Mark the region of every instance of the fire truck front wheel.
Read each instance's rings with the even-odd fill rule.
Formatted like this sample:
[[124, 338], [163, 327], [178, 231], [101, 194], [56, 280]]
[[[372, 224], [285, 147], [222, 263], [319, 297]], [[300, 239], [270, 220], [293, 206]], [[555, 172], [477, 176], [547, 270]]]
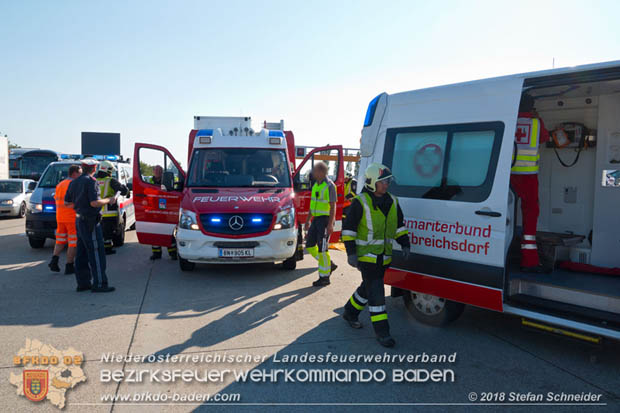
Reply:
[[195, 267], [195, 263], [189, 261], [179, 256], [179, 261], [180, 269], [183, 271], [193, 271]]
[[465, 304], [454, 302], [443, 298], [427, 294], [423, 294], [412, 291], [404, 291], [403, 297], [405, 305], [414, 318], [422, 323], [433, 326], [442, 326], [457, 319], [461, 315], [464, 310]]

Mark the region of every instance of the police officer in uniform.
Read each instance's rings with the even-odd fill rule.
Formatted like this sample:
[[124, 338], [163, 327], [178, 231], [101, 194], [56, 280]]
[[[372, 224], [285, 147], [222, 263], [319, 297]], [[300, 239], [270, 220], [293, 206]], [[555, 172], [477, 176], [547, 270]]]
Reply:
[[365, 170], [365, 184], [363, 190], [353, 201], [343, 226], [342, 237], [346, 247], [348, 264], [361, 270], [362, 282], [345, 305], [343, 317], [354, 329], [363, 327], [358, 319], [359, 313], [368, 305], [372, 323], [377, 339], [382, 346], [392, 347], [396, 344], [390, 334], [385, 305], [384, 274], [392, 259], [392, 241], [396, 240], [401, 246], [404, 261], [410, 257], [410, 243], [402, 212], [396, 197], [386, 191], [393, 176], [389, 168], [374, 162]]
[[98, 162], [91, 158], [81, 160], [83, 174], [69, 184], [65, 197], [65, 205], [74, 207], [76, 213], [77, 247], [75, 262], [77, 292], [89, 290], [93, 292], [112, 292], [116, 288], [109, 286], [106, 274], [106, 256], [104, 251], [102, 230], [100, 225], [101, 217], [101, 206], [115, 203], [115, 197], [100, 198], [96, 180], [94, 176]]
[[[147, 183], [159, 186], [162, 190], [167, 191], [168, 189], [163, 184], [163, 169], [160, 165], [156, 165], [153, 169], [153, 176], [147, 179]], [[171, 245], [167, 247], [168, 254], [171, 260], [177, 260], [177, 250], [175, 237], [173, 236]], [[152, 248], [152, 254], [150, 258], [152, 260], [162, 259], [162, 247], [153, 245]]]
[[319, 279], [312, 283], [314, 287], [319, 287], [330, 285], [330, 275], [338, 267], [331, 260], [328, 249], [329, 243], [329, 239], [333, 231], [336, 209], [336, 188], [333, 182], [328, 177], [328, 166], [323, 162], [317, 162], [314, 166], [312, 172], [312, 177], [315, 181], [312, 187], [312, 191], [310, 209], [305, 225], [306, 233], [306, 248], [311, 255], [318, 261], [318, 269]]
[[[113, 163], [109, 161], [104, 161], [99, 164], [98, 173], [97, 171], [96, 178], [99, 189], [99, 194], [101, 198], [113, 197], [118, 191], [123, 196], [129, 195], [129, 189], [112, 176], [116, 169]], [[105, 254], [109, 255], [117, 252], [113, 248], [112, 235], [119, 222], [119, 209], [117, 203], [113, 204], [107, 204], [102, 207], [102, 226], [104, 237]]]

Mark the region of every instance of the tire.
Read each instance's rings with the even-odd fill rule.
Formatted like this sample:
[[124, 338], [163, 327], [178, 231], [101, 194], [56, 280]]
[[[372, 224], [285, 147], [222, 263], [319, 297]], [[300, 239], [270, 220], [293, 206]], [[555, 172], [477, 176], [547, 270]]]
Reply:
[[116, 247], [120, 247], [124, 245], [125, 237], [125, 222], [126, 221], [122, 220], [119, 225], [119, 228], [117, 234], [113, 236], [112, 240], [113, 242], [113, 246]]
[[296, 268], [297, 261], [296, 254], [294, 254], [294, 256], [284, 261], [283, 260], [282, 267], [280, 267], [284, 270], [295, 270]]
[[413, 291], [405, 290], [403, 296], [405, 305], [414, 318], [422, 323], [433, 326], [443, 326], [457, 319], [463, 313], [465, 306], [464, 304], [455, 302], [431, 295], [418, 293]]
[[45, 238], [38, 238], [28, 237], [29, 245], [30, 243], [31, 248], [35, 249], [39, 249], [43, 248], [46, 240]]
[[184, 271], [193, 271], [195, 267], [195, 263], [189, 261], [178, 256], [179, 264], [181, 270]]
[[26, 206], [25, 202], [22, 202], [21, 206], [20, 204], [20, 209], [18, 215], [19, 218], [24, 218], [26, 214]]

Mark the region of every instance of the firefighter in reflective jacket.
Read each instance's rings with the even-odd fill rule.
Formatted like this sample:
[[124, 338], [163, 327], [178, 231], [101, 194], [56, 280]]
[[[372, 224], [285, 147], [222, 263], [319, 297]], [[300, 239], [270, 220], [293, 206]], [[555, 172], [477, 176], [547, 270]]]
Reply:
[[[104, 161], [99, 164], [99, 168], [96, 177], [100, 197], [103, 198], [113, 197], [118, 191], [123, 196], [129, 195], [129, 189], [112, 176], [116, 169], [113, 163], [109, 161]], [[124, 227], [120, 227], [118, 202], [112, 205], [108, 204], [103, 205], [101, 210], [102, 218], [102, 226], [104, 237], [104, 241], [105, 253], [108, 255], [116, 252], [113, 248], [113, 243], [112, 239], [115, 231], [124, 231]]]
[[352, 173], [347, 172], [345, 177], [344, 194], [343, 215], [343, 219], [345, 218], [350, 206], [353, 199], [355, 198], [357, 190], [357, 181], [353, 177]]
[[[168, 189], [163, 184], [163, 169], [160, 165], [156, 165], [153, 169], [153, 176], [147, 179], [148, 183], [159, 186], [161, 190], [167, 191]], [[173, 236], [171, 245], [167, 247], [168, 254], [171, 260], [177, 260], [177, 250], [175, 237]], [[151, 260], [156, 260], [162, 258], [162, 246], [151, 246], [152, 250]]]
[[539, 211], [538, 184], [539, 158], [539, 144], [549, 141], [549, 134], [542, 121], [534, 112], [534, 100], [530, 95], [524, 94], [521, 100], [515, 135], [515, 141], [516, 153], [513, 153], [513, 165], [511, 169], [511, 185], [515, 193], [521, 200], [522, 220], [523, 232], [521, 246], [521, 270], [525, 272], [532, 272], [539, 273], [544, 271], [540, 265], [536, 239], [536, 230]]
[[354, 200], [343, 226], [342, 237], [347, 251], [348, 263], [361, 271], [363, 281], [345, 305], [343, 317], [354, 329], [363, 327], [357, 318], [367, 304], [372, 324], [379, 343], [386, 347], [394, 347], [395, 341], [390, 335], [388, 319], [385, 306], [384, 275], [386, 269], [392, 261], [392, 241], [395, 240], [401, 247], [404, 261], [410, 257], [410, 243], [407, 230], [404, 224], [403, 214], [396, 197], [386, 191], [393, 176], [389, 168], [377, 163], [372, 163], [366, 170], [363, 190]]
[[336, 209], [336, 188], [333, 182], [328, 177], [328, 166], [323, 162], [318, 161], [314, 166], [312, 172], [312, 177], [315, 181], [312, 187], [310, 209], [305, 225], [306, 235], [306, 248], [311, 255], [318, 261], [318, 270], [319, 278], [313, 282], [313, 286], [318, 287], [326, 286], [330, 284], [330, 275], [337, 267], [331, 260], [328, 249], [329, 245], [329, 239], [333, 231]]

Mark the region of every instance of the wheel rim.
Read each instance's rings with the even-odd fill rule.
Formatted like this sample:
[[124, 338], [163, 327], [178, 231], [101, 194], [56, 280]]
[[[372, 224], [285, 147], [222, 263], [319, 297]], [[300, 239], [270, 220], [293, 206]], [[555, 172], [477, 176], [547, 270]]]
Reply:
[[25, 204], [22, 204], [20, 207], [20, 217], [24, 217], [25, 216], [25, 212], [26, 208]]
[[414, 306], [418, 311], [426, 315], [432, 316], [441, 313], [445, 307], [446, 300], [443, 298], [428, 294], [423, 294], [415, 292], [411, 292], [411, 299]]

